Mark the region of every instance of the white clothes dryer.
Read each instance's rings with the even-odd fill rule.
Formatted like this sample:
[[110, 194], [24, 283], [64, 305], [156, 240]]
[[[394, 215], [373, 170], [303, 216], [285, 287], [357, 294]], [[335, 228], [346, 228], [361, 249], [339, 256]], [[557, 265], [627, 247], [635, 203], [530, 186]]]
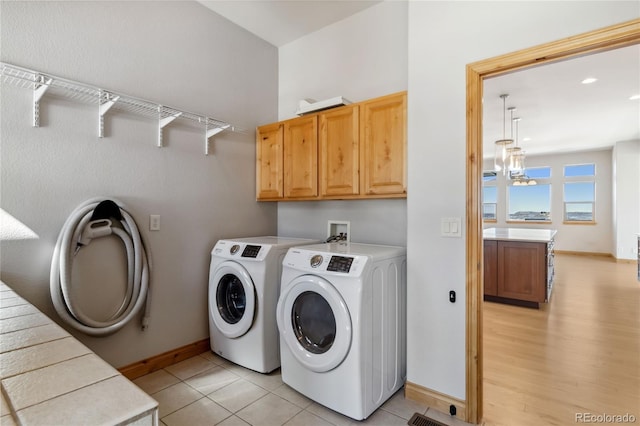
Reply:
[[351, 243], [330, 243], [291, 248], [283, 260], [282, 285], [277, 307], [277, 323], [280, 334], [281, 368], [282, 380], [291, 387], [311, 399], [333, 410], [357, 420], [366, 418], [404, 385], [406, 377], [406, 249], [402, 247], [385, 246]]
[[283, 259], [289, 247], [317, 243], [317, 240], [265, 236], [218, 241], [212, 250], [209, 277], [209, 324], [211, 348], [215, 353], [232, 362], [258, 372], [265, 373], [272, 371], [280, 366], [278, 335], [275, 313], [279, 292]]

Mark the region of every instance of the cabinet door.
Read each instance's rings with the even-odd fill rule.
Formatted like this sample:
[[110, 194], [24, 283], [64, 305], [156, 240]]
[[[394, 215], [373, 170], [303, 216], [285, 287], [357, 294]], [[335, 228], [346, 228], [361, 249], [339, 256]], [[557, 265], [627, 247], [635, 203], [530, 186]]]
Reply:
[[406, 194], [406, 93], [400, 93], [379, 98], [361, 104], [361, 144], [362, 160], [361, 165], [362, 171], [361, 182], [363, 195]]
[[321, 196], [357, 195], [359, 190], [359, 107], [355, 105], [319, 114], [320, 138], [319, 142], [320, 148], [320, 174]]
[[317, 165], [318, 155], [317, 132], [317, 116], [310, 116], [284, 121], [284, 198], [293, 198], [314, 197], [318, 195], [318, 170]]
[[280, 123], [275, 123], [256, 128], [256, 196], [258, 200], [265, 199], [275, 199], [283, 197], [283, 178], [284, 174], [283, 165], [283, 125]]
[[546, 268], [547, 264], [546, 253], [546, 243], [537, 243], [506, 241], [499, 241], [498, 246], [498, 296], [513, 299], [535, 302], [544, 302], [546, 294]]
[[484, 250], [483, 254], [484, 258], [484, 295], [496, 296], [498, 295], [497, 286], [497, 279], [498, 271], [497, 273], [498, 257], [498, 242], [494, 240], [486, 240], [484, 243]]

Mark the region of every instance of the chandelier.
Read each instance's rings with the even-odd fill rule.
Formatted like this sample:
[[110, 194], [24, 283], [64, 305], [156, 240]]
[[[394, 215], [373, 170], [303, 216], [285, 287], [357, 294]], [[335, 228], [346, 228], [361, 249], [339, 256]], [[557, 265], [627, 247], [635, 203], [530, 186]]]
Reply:
[[509, 109], [511, 113], [511, 133], [513, 138], [513, 123], [516, 122], [516, 132], [514, 142], [514, 146], [508, 149], [508, 170], [510, 174], [519, 174], [524, 173], [524, 152], [521, 147], [518, 146], [518, 124], [521, 119], [519, 117], [513, 118], [513, 112], [516, 107], [510, 107]]
[[[535, 180], [526, 175], [525, 162], [525, 152], [518, 145], [518, 129], [521, 118], [512, 116], [512, 126], [514, 122], [516, 130], [515, 132], [514, 147], [510, 149], [509, 164], [509, 175], [513, 182], [513, 186], [519, 186], [536, 185], [537, 183]], [[510, 108], [511, 112], [516, 108]]]
[[513, 148], [514, 144], [513, 139], [506, 138], [506, 98], [510, 95], [506, 94], [503, 94], [499, 96], [503, 101], [503, 134], [502, 139], [496, 140], [495, 143], [494, 170], [501, 173], [506, 176], [509, 163], [509, 149]]

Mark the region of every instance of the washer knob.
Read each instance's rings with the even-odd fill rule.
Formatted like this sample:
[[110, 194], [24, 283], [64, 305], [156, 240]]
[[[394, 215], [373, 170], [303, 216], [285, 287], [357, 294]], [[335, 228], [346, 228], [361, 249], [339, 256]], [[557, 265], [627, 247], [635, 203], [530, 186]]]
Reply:
[[310, 266], [314, 268], [315, 268], [321, 265], [323, 260], [323, 258], [322, 256], [318, 254], [313, 256], [310, 261]]
[[230, 248], [230, 253], [233, 254], [237, 253], [239, 251], [240, 247], [237, 243]]

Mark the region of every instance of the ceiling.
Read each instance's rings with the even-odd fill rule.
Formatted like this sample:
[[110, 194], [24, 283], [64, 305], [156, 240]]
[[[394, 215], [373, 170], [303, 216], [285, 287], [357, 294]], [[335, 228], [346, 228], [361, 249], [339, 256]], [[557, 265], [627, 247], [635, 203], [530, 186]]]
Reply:
[[[632, 95], [640, 95], [640, 45], [628, 47], [532, 68], [485, 80], [483, 102], [483, 137], [485, 159], [494, 156], [494, 141], [503, 138], [503, 104], [500, 95], [507, 94], [506, 107], [515, 107], [513, 115], [522, 119], [517, 124], [518, 143], [528, 155], [604, 149], [609, 148], [619, 141], [640, 139], [640, 100], [629, 100]], [[270, 43], [278, 47], [346, 18], [376, 4], [380, 1], [320, 1], [312, 0], [290, 1], [262, 0], [244, 1], [222, 0], [199, 0], [200, 3]], [[506, 113], [506, 136], [511, 137], [510, 112]], [[594, 84], [585, 85], [580, 82], [587, 77], [598, 78]]]
[[351, 1], [315, 0], [198, 0], [198, 2], [236, 24], [277, 47], [281, 46], [336, 22], [340, 21], [381, 1], [373, 1], [355, 0]]
[[[631, 96], [640, 95], [640, 44], [528, 69], [484, 81], [483, 104], [483, 138], [486, 158], [494, 155], [494, 141], [503, 137], [503, 104], [500, 95], [507, 94], [506, 107], [515, 107], [514, 116], [522, 118], [517, 125], [518, 142], [528, 155], [590, 150], [606, 149], [621, 141], [640, 139], [640, 100], [630, 100]], [[506, 136], [511, 136], [510, 112], [506, 112]], [[593, 84], [581, 84], [588, 77], [598, 78]]]

